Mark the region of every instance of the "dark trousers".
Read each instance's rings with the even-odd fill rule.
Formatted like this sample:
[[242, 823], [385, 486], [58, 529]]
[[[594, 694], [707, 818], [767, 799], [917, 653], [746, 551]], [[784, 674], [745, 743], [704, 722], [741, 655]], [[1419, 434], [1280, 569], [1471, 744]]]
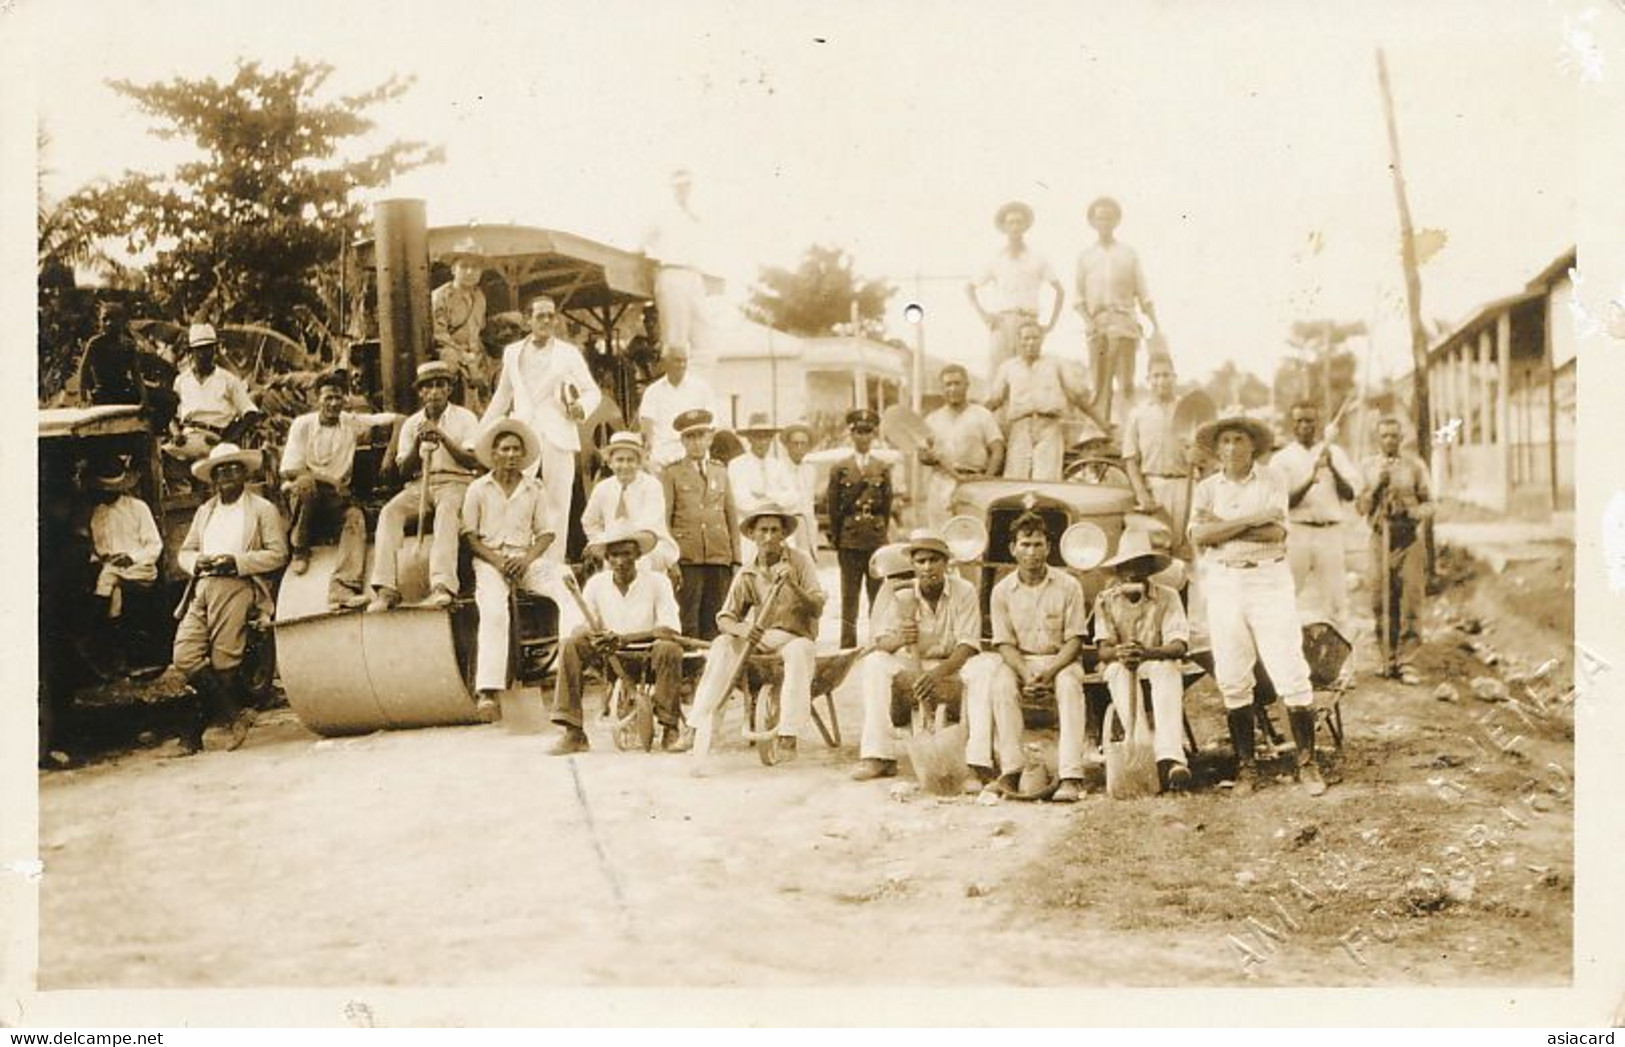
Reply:
[[860, 586], [867, 591], [869, 608], [872, 613], [874, 599], [881, 585], [881, 580], [871, 577], [867, 570], [874, 550], [843, 549], [836, 550], [840, 575], [841, 609], [841, 636], [840, 645], [843, 649], [857, 646], [856, 632], [860, 594]]
[[[591, 665], [607, 670], [607, 660], [599, 658], [583, 630], [573, 635], [560, 647], [558, 678], [552, 717], [553, 722], [579, 728], [583, 725], [582, 699], [585, 667]], [[680, 716], [678, 690], [682, 671], [682, 647], [673, 640], [655, 640], [646, 655], [654, 678], [653, 704], [657, 720], [664, 726], [677, 726]], [[645, 655], [622, 655], [623, 666], [635, 677], [639, 675], [634, 660]]]
[[714, 639], [717, 635], [716, 617], [721, 610], [733, 577], [732, 565], [681, 563], [680, 567], [681, 587], [678, 598], [683, 635], [704, 640]]

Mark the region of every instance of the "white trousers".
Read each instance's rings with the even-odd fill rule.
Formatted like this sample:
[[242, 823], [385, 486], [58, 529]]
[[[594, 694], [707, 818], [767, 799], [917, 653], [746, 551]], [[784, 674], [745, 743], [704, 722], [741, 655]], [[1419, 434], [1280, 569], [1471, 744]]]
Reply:
[[925, 489], [927, 526], [939, 530], [951, 517], [951, 504], [953, 495], [958, 485], [957, 479], [941, 469], [929, 468], [926, 473]]
[[527, 475], [538, 477], [538, 471], [554, 515], [555, 540], [543, 555], [542, 560], [559, 565], [564, 565], [572, 507], [572, 498], [578, 452], [557, 447], [543, 437], [540, 441], [541, 455], [526, 471]]
[[[874, 651], [863, 658], [860, 664], [864, 717], [859, 758], [868, 759], [896, 760], [897, 756], [896, 730], [891, 719], [891, 697], [894, 679], [900, 672], [912, 670], [928, 670], [941, 664], [942, 659], [924, 659], [917, 664], [911, 659], [892, 653]], [[960, 676], [966, 687], [965, 703], [969, 701], [973, 681], [981, 680], [985, 690], [985, 670], [975, 668], [978, 656], [972, 658], [961, 670]], [[965, 715], [962, 703], [961, 716]]]
[[1046, 418], [1030, 415], [1010, 424], [1004, 478], [1043, 481], [1059, 481], [1062, 477], [1064, 442], [1063, 426], [1060, 418]]
[[[654, 296], [659, 319], [663, 347], [682, 346], [689, 350], [691, 368], [695, 362], [696, 350], [694, 333], [702, 320], [701, 312], [705, 296], [704, 281], [700, 271], [690, 268], [662, 267], [657, 270], [654, 286]], [[700, 360], [702, 371], [708, 370], [710, 360]]]
[[[1158, 660], [1143, 663], [1134, 671], [1118, 662], [1109, 663], [1103, 667], [1102, 675], [1109, 690], [1120, 721], [1125, 725], [1130, 723], [1130, 707], [1140, 696], [1140, 682], [1149, 680], [1154, 718], [1153, 742], [1156, 758], [1184, 762], [1182, 693], [1183, 681], [1178, 662]], [[1143, 705], [1132, 708], [1132, 714], [1143, 715]]]
[[[810, 688], [815, 668], [815, 646], [812, 640], [778, 629], [768, 629], [764, 635], [758, 650], [780, 655], [783, 665], [783, 680], [779, 689], [780, 714], [777, 732], [780, 736], [798, 737], [810, 716]], [[689, 723], [697, 731], [693, 752], [701, 756], [709, 749], [710, 739], [728, 696], [725, 690], [731, 672], [745, 646], [743, 639], [721, 633], [712, 641], [689, 715]]]
[[1278, 693], [1288, 706], [1306, 707], [1314, 703], [1308, 667], [1302, 652], [1302, 637], [1291, 571], [1285, 559], [1251, 568], [1229, 567], [1215, 561], [1206, 563], [1201, 576], [1205, 584], [1208, 621], [1217, 684], [1227, 709], [1243, 708], [1251, 704], [1255, 680], [1254, 665], [1261, 658]]
[[1287, 542], [1288, 559], [1295, 584], [1301, 623], [1305, 625], [1321, 622], [1330, 623], [1346, 636], [1351, 634], [1347, 627], [1348, 596], [1345, 569], [1344, 533], [1341, 525], [1316, 527], [1294, 524], [1289, 527]]
[[[474, 561], [475, 595], [478, 617], [475, 683], [476, 690], [502, 690], [508, 683], [511, 620], [509, 598], [509, 582], [496, 567], [481, 558]], [[562, 584], [561, 568], [544, 558], [532, 563], [518, 584], [526, 591], [549, 597], [559, 606], [560, 637], [569, 637], [580, 622], [580, 615]]]
[[[1023, 725], [1020, 687], [1015, 673], [996, 652], [982, 656], [998, 660], [991, 666], [985, 685], [967, 687], [966, 709], [968, 722], [967, 763], [982, 767], [990, 766], [993, 739], [996, 734], [1001, 774], [1018, 772], [1024, 764], [1022, 744]], [[1055, 679], [1055, 694], [1059, 724], [1058, 758], [1060, 778], [1083, 778], [1085, 718], [1082, 668], [1074, 663], [1062, 671]], [[1053, 661], [1052, 655], [1022, 655], [1030, 672], [1038, 672]]]

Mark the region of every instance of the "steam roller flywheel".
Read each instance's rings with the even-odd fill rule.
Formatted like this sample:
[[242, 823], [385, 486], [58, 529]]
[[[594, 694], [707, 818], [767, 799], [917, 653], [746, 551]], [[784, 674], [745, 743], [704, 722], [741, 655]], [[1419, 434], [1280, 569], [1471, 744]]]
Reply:
[[449, 611], [424, 607], [399, 607], [378, 615], [357, 611], [327, 611], [328, 584], [339, 556], [336, 547], [317, 547], [304, 574], [284, 576], [278, 598], [276, 624], [279, 675], [290, 706], [306, 728], [324, 735], [358, 734], [387, 729], [469, 724], [477, 722], [473, 701], [461, 672]]

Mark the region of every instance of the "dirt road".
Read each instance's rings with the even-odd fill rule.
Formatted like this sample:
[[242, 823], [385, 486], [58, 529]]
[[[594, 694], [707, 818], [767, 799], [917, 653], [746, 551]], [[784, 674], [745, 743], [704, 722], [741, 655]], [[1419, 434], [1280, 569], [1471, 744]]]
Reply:
[[[1459, 628], [1502, 579], [1463, 579], [1432, 620], [1434, 669], [1422, 687], [1368, 680], [1343, 701], [1349, 737], [1328, 796], [1313, 802], [1285, 784], [1243, 801], [1214, 790], [1123, 804], [1095, 796], [1074, 807], [936, 800], [849, 779], [859, 719], [855, 673], [837, 697], [847, 745], [835, 754], [809, 734], [794, 764], [768, 769], [733, 735], [707, 778], [692, 777], [687, 757], [616, 753], [600, 728], [592, 752], [564, 760], [545, 755], [553, 735], [517, 735], [494, 725], [318, 740], [283, 711], [261, 720], [243, 751], [172, 760], [162, 746], [41, 778], [42, 910], [40, 988], [383, 985], [508, 986], [1096, 985], [1564, 984], [1571, 970], [1572, 792], [1547, 765], [1572, 768], [1572, 721], [1557, 703], [1525, 722], [1470, 693], [1469, 679], [1532, 664], [1554, 647], [1562, 662], [1541, 683], [1562, 696], [1568, 644], [1509, 618], [1464, 640]], [[1204, 689], [1187, 700], [1204, 743], [1222, 736], [1216, 697]], [[1496, 672], [1460, 646], [1496, 635]], [[1452, 703], [1435, 699], [1432, 688], [1448, 673], [1463, 692]]]

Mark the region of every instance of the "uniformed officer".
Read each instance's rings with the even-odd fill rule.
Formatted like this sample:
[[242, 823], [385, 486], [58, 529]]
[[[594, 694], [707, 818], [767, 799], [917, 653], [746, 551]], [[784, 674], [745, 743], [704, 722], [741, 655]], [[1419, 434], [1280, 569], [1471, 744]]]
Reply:
[[701, 408], [678, 413], [672, 424], [682, 439], [686, 457], [665, 467], [661, 475], [670, 533], [679, 548], [680, 589], [678, 596], [683, 635], [708, 640], [717, 636], [716, 614], [721, 610], [740, 556], [736, 511], [725, 467], [707, 458], [714, 429], [712, 413]]
[[891, 466], [871, 452], [880, 417], [872, 410], [857, 409], [845, 416], [854, 452], [832, 466], [827, 494], [830, 540], [836, 549], [840, 573], [841, 601], [841, 648], [857, 646], [856, 631], [861, 586], [866, 589], [871, 610], [881, 580], [870, 577], [867, 567], [872, 553], [887, 542], [892, 504]]

